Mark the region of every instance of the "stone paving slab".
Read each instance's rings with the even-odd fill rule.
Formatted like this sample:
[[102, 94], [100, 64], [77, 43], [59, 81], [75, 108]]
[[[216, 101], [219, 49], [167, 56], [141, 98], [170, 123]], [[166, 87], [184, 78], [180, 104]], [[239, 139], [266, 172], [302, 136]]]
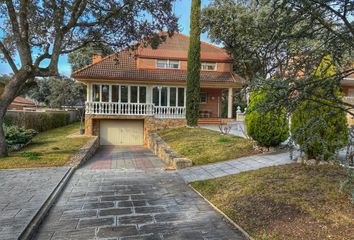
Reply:
[[244, 239], [241, 233], [228, 223], [197, 194], [187, 186], [182, 178], [175, 172], [164, 172], [160, 170], [145, 172], [138, 171], [130, 172], [113, 169], [101, 170], [79, 169], [74, 175], [56, 204], [52, 209], [34, 239], [42, 240], [65, 239], [113, 239], [117, 240], [130, 239], [183, 239], [187, 240], [208, 239], [236, 239]]
[[86, 167], [92, 170], [108, 169], [129, 170], [146, 170], [164, 167], [165, 163], [162, 162], [150, 151], [141, 146], [101, 146], [95, 155], [89, 160], [85, 166]]
[[177, 172], [167, 172], [160, 169], [159, 164], [153, 164], [154, 168], [148, 165], [138, 166], [134, 163], [137, 155], [142, 156], [148, 156], [154, 162], [159, 160], [146, 149], [136, 149], [130, 151], [139, 151], [129, 153], [126, 147], [114, 147], [119, 154], [123, 150], [126, 154], [113, 158], [117, 161], [131, 161], [121, 169], [116, 169], [114, 164], [107, 165], [99, 169], [91, 166], [98, 166], [110, 153], [101, 153], [102, 158], [96, 156], [86, 165], [76, 171], [62, 193], [57, 202], [50, 211], [34, 239], [39, 240], [72, 239], [91, 239], [130, 240], [137, 239], [146, 240], [150, 239], [167, 240], [197, 240], [202, 239], [219, 240], [244, 239], [243, 235], [228, 222], [195, 192], [189, 187]]
[[17, 239], [27, 226], [62, 179], [70, 168], [66, 167], [60, 167], [56, 168], [25, 169], [11, 170], [0, 170], [0, 239], [4, 240]]
[[291, 160], [288, 152], [284, 152], [282, 153], [273, 153], [261, 154], [253, 156], [250, 156], [233, 160], [226, 161], [202, 166], [195, 166], [190, 168], [182, 169], [177, 171], [187, 183], [221, 177], [247, 171], [254, 170], [266, 167], [294, 163], [294, 160]]

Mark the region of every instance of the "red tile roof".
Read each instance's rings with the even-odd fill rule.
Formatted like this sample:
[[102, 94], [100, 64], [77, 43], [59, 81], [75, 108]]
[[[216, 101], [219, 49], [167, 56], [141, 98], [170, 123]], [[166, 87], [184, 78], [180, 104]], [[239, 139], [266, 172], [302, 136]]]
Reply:
[[[79, 80], [86, 80], [90, 79], [99, 80], [108, 80], [139, 81], [143, 82], [152, 81], [163, 82], [184, 83], [187, 78], [187, 71], [179, 69], [141, 69], [137, 68], [136, 57], [153, 58], [163, 58], [165, 57], [170, 59], [177, 56], [178, 60], [187, 56], [188, 48], [188, 37], [180, 34], [176, 34], [171, 38], [167, 38], [166, 42], [159, 46], [158, 50], [154, 50], [151, 48], [139, 49], [135, 52], [124, 50], [119, 53], [108, 56], [96, 63], [92, 64], [73, 73], [72, 77]], [[232, 72], [201, 71], [201, 83], [229, 83], [242, 84], [242, 79]], [[202, 49], [201, 53], [202, 57], [202, 61], [211, 60], [219, 62], [230, 61], [230, 58], [224, 50], [206, 43], [202, 43]], [[173, 50], [174, 46], [177, 50]]]
[[34, 102], [30, 99], [27, 99], [20, 96], [18, 96], [18, 98], [17, 96], [11, 104], [15, 105], [26, 106], [34, 107], [36, 106]]
[[[187, 60], [188, 56], [189, 37], [180, 33], [176, 33], [172, 38], [167, 38], [166, 41], [160, 44], [156, 50], [150, 47], [143, 48], [139, 48], [137, 52], [137, 56], [149, 58], [172, 59]], [[201, 60], [204, 61], [230, 62], [232, 62], [232, 60], [227, 52], [223, 49], [202, 41], [201, 44]]]

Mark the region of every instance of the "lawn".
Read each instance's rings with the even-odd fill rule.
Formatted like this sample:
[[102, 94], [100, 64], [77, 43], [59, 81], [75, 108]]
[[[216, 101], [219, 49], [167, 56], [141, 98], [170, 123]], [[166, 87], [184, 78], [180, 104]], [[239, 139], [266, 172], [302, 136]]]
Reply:
[[69, 138], [66, 136], [79, 131], [79, 123], [74, 123], [69, 125], [40, 133], [34, 137], [32, 143], [20, 150], [9, 154], [9, 156], [4, 158], [0, 158], [0, 169], [26, 168], [47, 167], [63, 166], [67, 163], [71, 156], [85, 144], [90, 138], [88, 137], [83, 137]]
[[292, 164], [267, 168], [210, 180], [192, 183], [191, 185], [256, 239], [264, 240], [273, 239], [301, 240], [348, 239], [353, 239], [354, 233], [354, 206], [349, 197], [349, 191], [343, 194], [338, 191], [340, 182], [345, 178], [345, 170], [336, 166], [303, 166], [299, 164]]
[[192, 160], [194, 165], [200, 165], [238, 158], [255, 154], [258, 153], [253, 150], [253, 142], [237, 136], [232, 136], [230, 135], [224, 136], [215, 131], [201, 128], [174, 128], [170, 129], [166, 129], [158, 131], [158, 135], [174, 150], [183, 156]]

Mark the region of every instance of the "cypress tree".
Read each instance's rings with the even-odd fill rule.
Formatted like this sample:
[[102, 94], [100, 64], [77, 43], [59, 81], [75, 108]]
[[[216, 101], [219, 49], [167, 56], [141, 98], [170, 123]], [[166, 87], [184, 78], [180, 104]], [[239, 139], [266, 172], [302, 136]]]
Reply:
[[190, 27], [190, 38], [188, 54], [187, 82], [187, 94], [186, 111], [187, 125], [193, 127], [198, 125], [199, 106], [200, 100], [200, 70], [201, 66], [200, 59], [200, 38], [201, 30], [200, 26], [201, 4], [201, 0], [192, 0], [191, 6]]

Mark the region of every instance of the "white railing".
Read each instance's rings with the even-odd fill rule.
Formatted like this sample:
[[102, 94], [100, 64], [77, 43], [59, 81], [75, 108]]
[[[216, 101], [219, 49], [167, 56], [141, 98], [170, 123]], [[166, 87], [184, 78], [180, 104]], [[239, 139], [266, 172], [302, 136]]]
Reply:
[[153, 104], [133, 103], [119, 103], [99, 102], [86, 102], [86, 108], [85, 113], [88, 114], [109, 115], [153, 115], [154, 106]]
[[185, 118], [186, 111], [185, 107], [167, 107], [155, 106], [154, 109], [154, 114], [156, 118]]
[[343, 96], [343, 101], [349, 103], [354, 103], [354, 96], [345, 96], [344, 98]]
[[173, 118], [171, 119], [180, 118], [185, 118], [185, 107], [158, 107], [153, 104], [139, 103], [121, 103], [99, 102], [86, 102], [85, 105], [86, 106], [85, 111], [86, 114], [107, 115], [126, 115], [145, 116], [147, 115], [154, 116], [157, 118]]

